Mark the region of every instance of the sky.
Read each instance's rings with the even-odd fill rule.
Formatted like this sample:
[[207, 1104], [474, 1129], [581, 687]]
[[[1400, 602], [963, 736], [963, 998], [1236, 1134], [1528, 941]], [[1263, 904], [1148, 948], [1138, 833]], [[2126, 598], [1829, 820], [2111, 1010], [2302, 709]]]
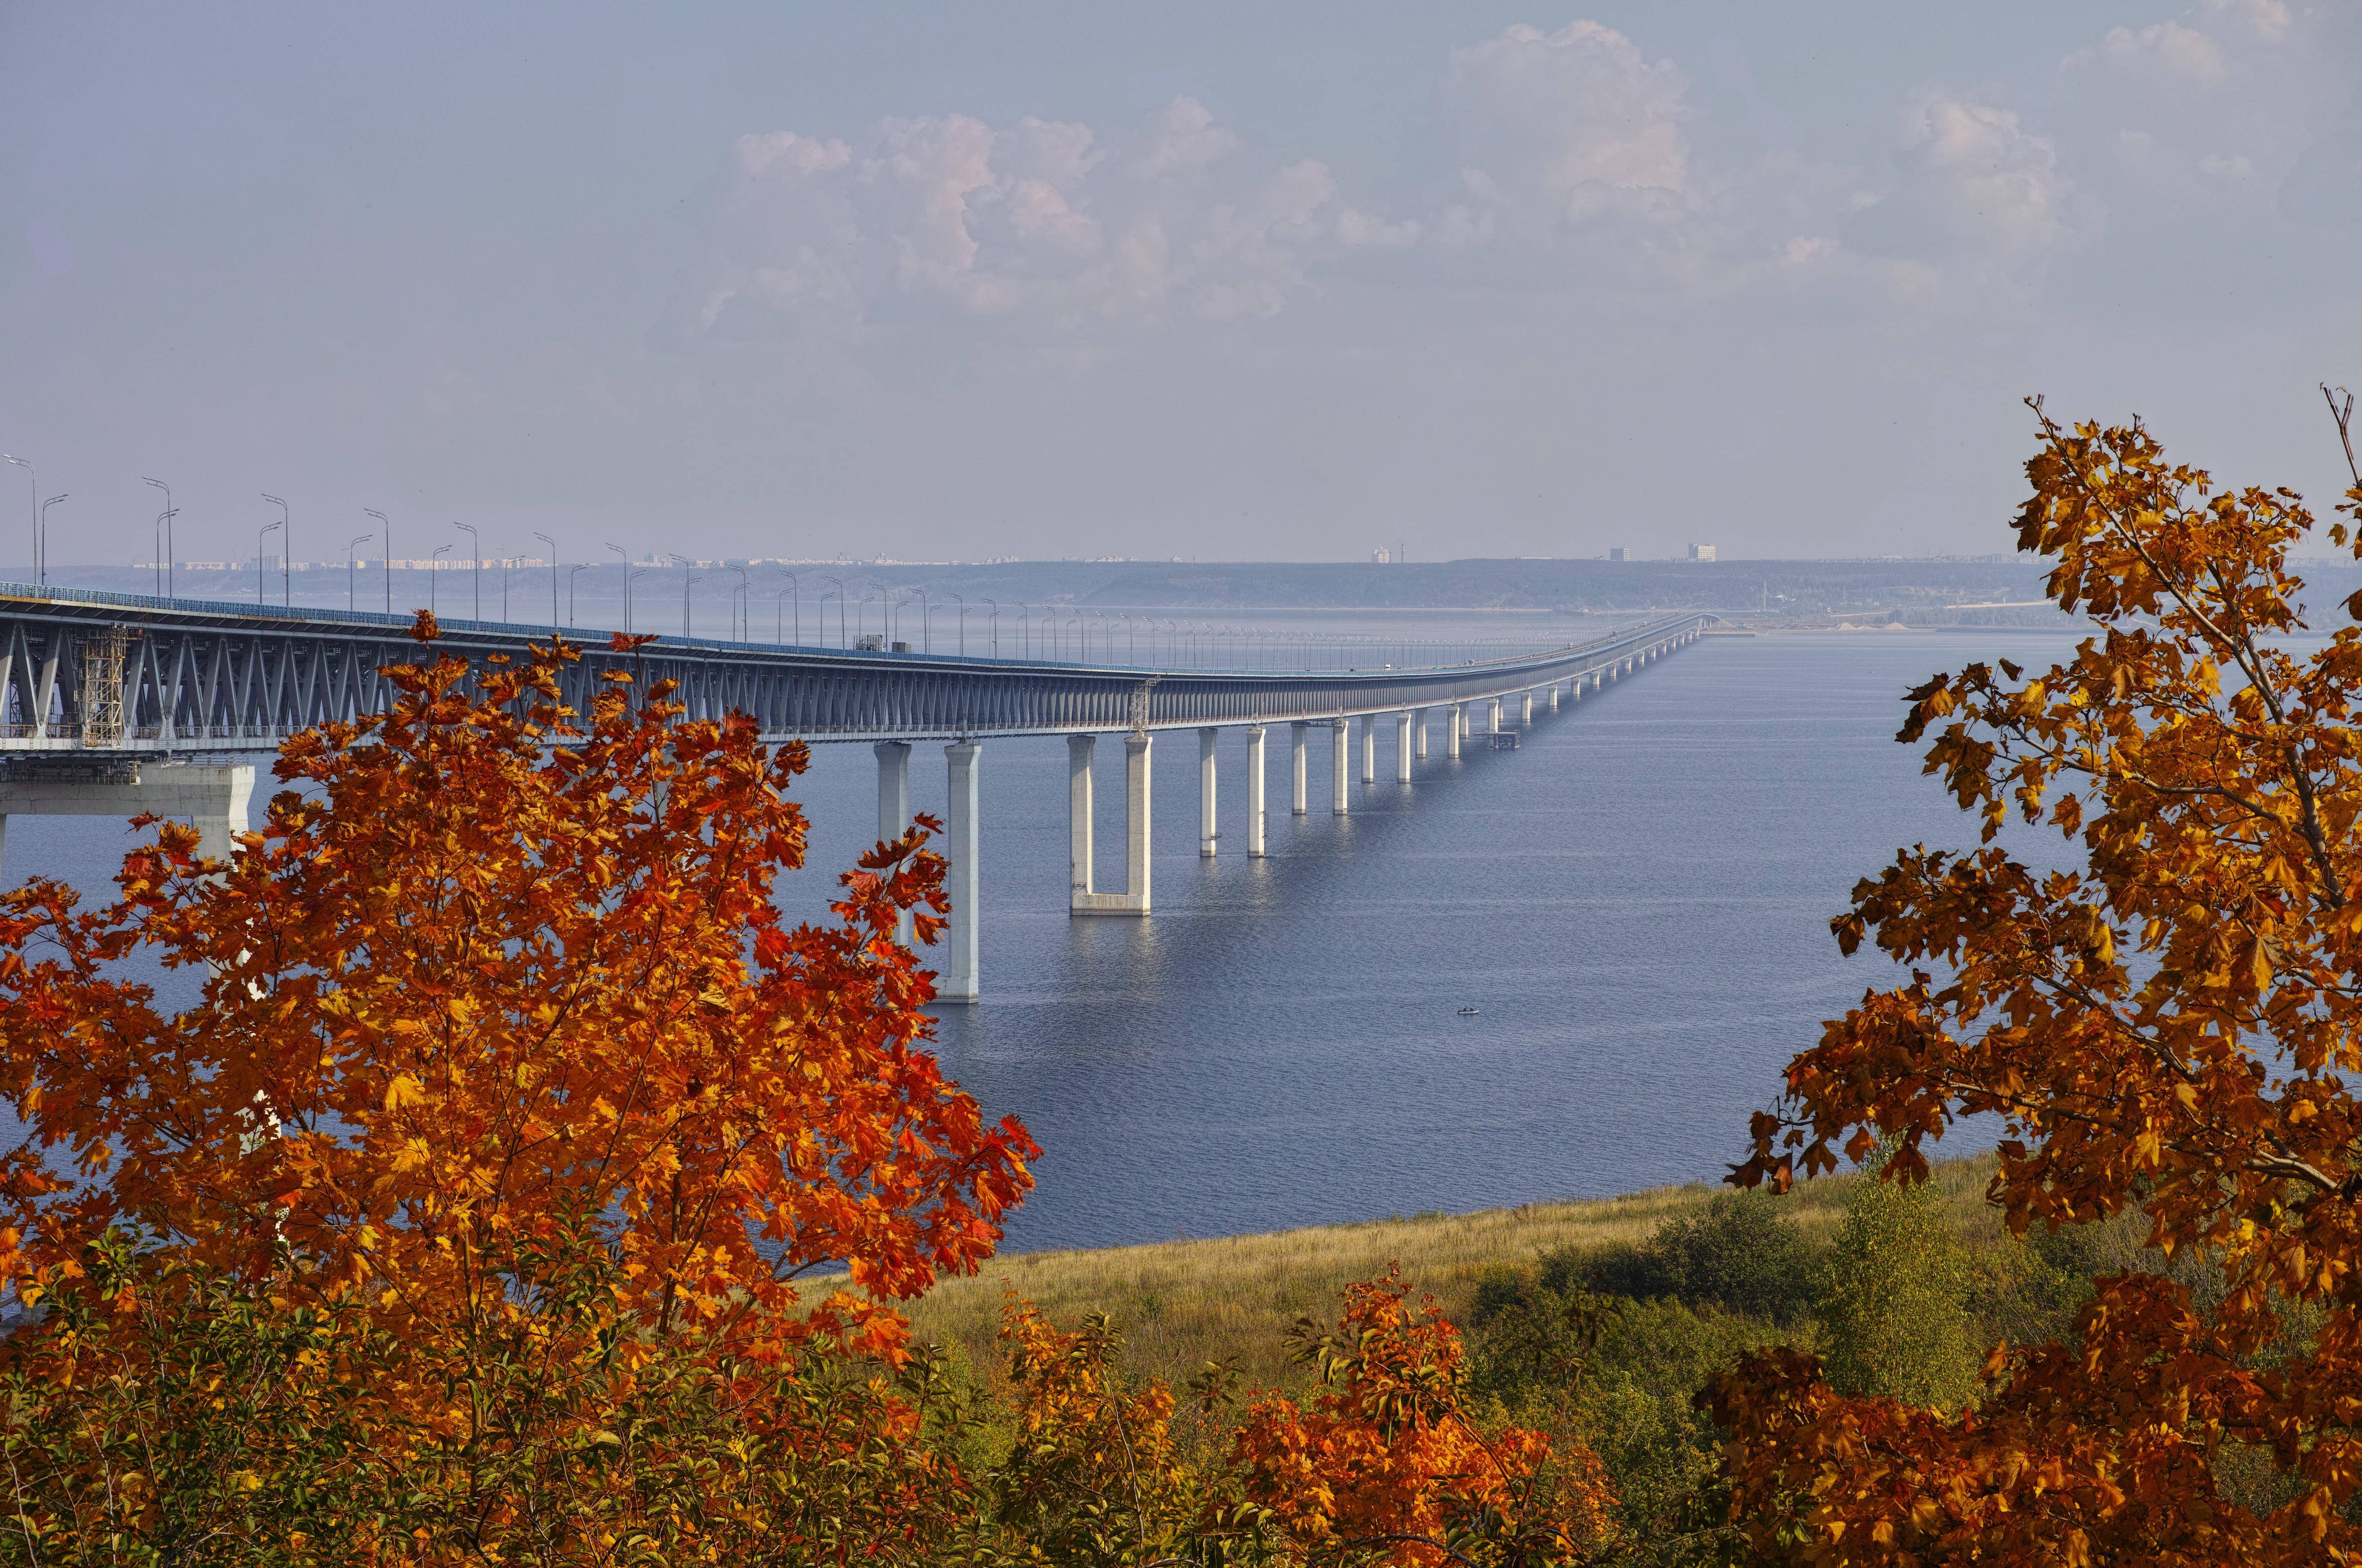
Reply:
[[2362, 6], [2282, 0], [1939, 6], [1820, 0], [1786, 4], [1032, 3], [100, 6], [13, 0], [0, 6], [0, 447], [36, 467], [0, 470], [0, 565], [29, 558], [35, 502], [50, 494], [52, 562], [149, 560], [160, 477], [172, 485], [180, 558], [247, 558], [284, 498], [299, 558], [335, 559], [384, 512], [405, 558], [480, 527], [488, 555], [656, 553], [789, 558], [1296, 559], [1677, 554], [1701, 541], [1728, 558], [2004, 552], [2038, 392], [2063, 417], [2147, 421], [2175, 454], [2237, 482], [2293, 483], [2324, 511], [2345, 480], [2318, 385], [2362, 380]]

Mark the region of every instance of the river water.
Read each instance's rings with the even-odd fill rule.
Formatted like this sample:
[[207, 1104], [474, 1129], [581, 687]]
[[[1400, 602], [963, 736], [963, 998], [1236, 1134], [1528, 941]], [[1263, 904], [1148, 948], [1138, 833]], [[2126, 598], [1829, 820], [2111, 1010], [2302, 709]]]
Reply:
[[[1782, 1066], [1860, 994], [1894, 973], [1874, 952], [1842, 959], [1826, 928], [1852, 885], [1904, 844], [1972, 845], [1975, 830], [1893, 738], [1908, 685], [1976, 658], [2048, 663], [2070, 651], [2065, 635], [2012, 632], [1714, 636], [1537, 723], [1520, 749], [1443, 758], [1440, 716], [1411, 785], [1394, 783], [1392, 724], [1380, 726], [1378, 784], [1350, 786], [1351, 815], [1331, 815], [1328, 735], [1313, 732], [1309, 815], [1289, 814], [1286, 726], [1269, 733], [1267, 859], [1244, 856], [1242, 732], [1221, 733], [1221, 854], [1198, 854], [1197, 743], [1188, 731], [1155, 742], [1153, 917], [1076, 920], [1066, 915], [1065, 745], [1057, 738], [986, 743], [981, 764], [983, 1003], [939, 1010], [942, 1058], [992, 1114], [1018, 1113], [1044, 1150], [1036, 1193], [1009, 1224], [1009, 1250], [1091, 1246], [1605, 1194], [1716, 1176], [1743, 1153], [1748, 1116], [1776, 1095]], [[867, 745], [822, 745], [800, 793], [813, 822], [810, 870], [785, 879], [790, 911], [815, 914], [876, 826], [875, 766]], [[5, 881], [52, 874], [100, 892], [127, 836], [113, 821], [19, 818], [7, 824]], [[1121, 884], [1121, 745], [1099, 746], [1099, 885]], [[911, 758], [913, 808], [941, 813], [946, 783], [938, 748], [922, 744]]]

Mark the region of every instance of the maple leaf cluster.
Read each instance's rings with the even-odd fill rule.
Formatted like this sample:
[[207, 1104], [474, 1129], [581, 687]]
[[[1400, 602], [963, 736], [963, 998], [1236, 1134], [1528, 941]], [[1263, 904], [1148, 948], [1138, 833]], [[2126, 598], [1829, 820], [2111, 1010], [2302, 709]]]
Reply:
[[[2347, 1562], [2362, 1549], [2362, 631], [2310, 629], [2287, 553], [2314, 525], [2292, 491], [2219, 488], [2205, 471], [2172, 462], [2145, 427], [2060, 426], [2036, 406], [2042, 436], [2017, 528], [2020, 548], [2055, 558], [2050, 594], [2099, 629], [2047, 672], [1980, 662], [1917, 688], [1902, 734], [1982, 831], [1969, 853], [1915, 846], [1860, 885], [1832, 930], [1849, 954], [1867, 940], [1909, 969], [1906, 983], [1870, 993], [1788, 1067], [1785, 1109], [1756, 1118], [1753, 1152], [1732, 1179], [1778, 1187], [1889, 1143], [1883, 1178], [1925, 1180], [1925, 1146], [1966, 1115], [2005, 1124], [1990, 1195], [2014, 1231], [2080, 1224], [2136, 1208], [2158, 1253], [2197, 1259], [2222, 1287], [2200, 1300], [2183, 1278], [2136, 1271], [2098, 1280], [2070, 1343], [1997, 1346], [1970, 1408], [1954, 1417], [1833, 1394], [1812, 1356], [1783, 1350], [1756, 1355], [1709, 1391], [1727, 1441], [1735, 1508], [1766, 1558], [1818, 1563]], [[2067, 868], [2036, 871], [1996, 842], [2012, 815], [2069, 845]], [[2265, 1457], [2268, 1486], [2225, 1487], [2219, 1468], [2233, 1454]], [[2362, 471], [2339, 511], [2362, 516]]]
[[[906, 1330], [888, 1303], [988, 1257], [1037, 1151], [1014, 1120], [991, 1127], [924, 1048], [929, 977], [892, 933], [904, 910], [931, 935], [946, 906], [924, 822], [844, 876], [834, 927], [785, 926], [772, 898], [776, 875], [802, 864], [806, 822], [785, 790], [808, 760], [802, 745], [767, 746], [747, 717], [688, 723], [663, 683], [639, 696], [619, 673], [582, 714], [560, 705], [557, 673], [575, 650], [555, 642], [522, 665], [447, 657], [387, 670], [400, 695], [387, 713], [299, 734], [282, 748], [266, 822], [225, 862], [199, 859], [193, 830], [169, 823], [123, 863], [119, 900], [85, 911], [65, 886], [39, 879], [0, 899], [0, 1088], [31, 1135], [0, 1160], [0, 1281], [28, 1304], [80, 1275], [87, 1248], [116, 1230], [167, 1243], [180, 1258], [257, 1279], [292, 1253], [317, 1289], [359, 1291], [390, 1329], [429, 1335], [505, 1314], [521, 1248], [546, 1242], [564, 1215], [582, 1216], [614, 1257], [622, 1309], [659, 1337], [693, 1328], [742, 1353], [778, 1355], [823, 1331], [872, 1356], [900, 1355]], [[117, 966], [139, 950], [204, 977], [196, 1004], [173, 1011]], [[841, 1264], [852, 1285], [799, 1310], [794, 1278]]]

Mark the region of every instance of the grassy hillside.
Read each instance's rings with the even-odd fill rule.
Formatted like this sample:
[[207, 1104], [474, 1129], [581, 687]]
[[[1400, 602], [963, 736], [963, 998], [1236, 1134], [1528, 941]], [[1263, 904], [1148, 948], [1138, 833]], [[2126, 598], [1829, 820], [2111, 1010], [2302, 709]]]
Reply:
[[[1295, 1387], [1304, 1380], [1284, 1353], [1283, 1334], [1300, 1314], [1332, 1318], [1340, 1287], [1400, 1264], [1406, 1278], [1463, 1324], [1486, 1268], [1532, 1266], [1548, 1251], [1643, 1241], [1669, 1217], [1703, 1208], [1716, 1189], [1695, 1184], [1597, 1200], [1539, 1204], [1460, 1215], [1433, 1215], [1230, 1238], [1178, 1241], [1106, 1250], [1022, 1253], [996, 1258], [978, 1276], [944, 1281], [909, 1309], [921, 1337], [959, 1349], [980, 1369], [997, 1363], [996, 1335], [1004, 1297], [1014, 1292], [1067, 1325], [1092, 1310], [1106, 1311], [1125, 1333], [1131, 1369], [1179, 1381], [1211, 1361], [1236, 1353], [1250, 1386]], [[1981, 1201], [1993, 1161], [1981, 1156], [1939, 1164], [1935, 1176], [1944, 1212], [1973, 1254], [2004, 1245], [1999, 1215]], [[1807, 1182], [1784, 1202], [1810, 1241], [1824, 1244], [1834, 1236], [1857, 1177], [1849, 1174]]]

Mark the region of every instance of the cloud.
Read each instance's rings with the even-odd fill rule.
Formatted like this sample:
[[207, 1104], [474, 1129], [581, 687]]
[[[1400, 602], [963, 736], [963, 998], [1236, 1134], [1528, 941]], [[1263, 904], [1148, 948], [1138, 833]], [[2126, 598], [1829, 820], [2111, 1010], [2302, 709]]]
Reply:
[[[2108, 31], [2097, 50], [2101, 58], [2116, 66], [2153, 72], [2169, 79], [2207, 89], [2220, 84], [2230, 74], [2230, 63], [2220, 44], [2209, 34], [2169, 19], [2136, 30], [2119, 26]], [[2079, 64], [2092, 56], [2089, 50], [2069, 57], [2069, 65]]]
[[[1899, 188], [1852, 216], [1844, 229], [1848, 245], [1871, 254], [1912, 259], [1974, 282], [2019, 292], [2029, 286], [2051, 256], [2087, 238], [2099, 225], [2099, 207], [2060, 170], [2054, 142], [2025, 130], [2014, 111], [1939, 91], [1915, 99], [1903, 119]], [[2129, 160], [2147, 157], [2154, 138], [2127, 131], [2118, 144]], [[1912, 293], [1930, 293], [1924, 274], [1914, 271]]]
[[1464, 187], [1500, 221], [1489, 226], [1479, 214], [1462, 213], [1456, 231], [1471, 240], [1511, 227], [1551, 228], [1579, 224], [1610, 212], [1672, 214], [1694, 191], [1683, 75], [1668, 61], [1649, 62], [1628, 37], [1594, 21], [1576, 21], [1552, 34], [1521, 24], [1452, 54], [1449, 85], [1469, 111], [1481, 156], [1463, 177]]
[[1003, 130], [960, 114], [886, 121], [866, 149], [787, 131], [739, 138], [731, 174], [702, 191], [691, 220], [716, 237], [725, 255], [703, 285], [693, 334], [851, 338], [883, 314], [945, 304], [967, 318], [1035, 320], [1065, 332], [1152, 327], [1186, 317], [1216, 324], [1269, 317], [1308, 285], [1308, 270], [1324, 258], [1416, 245], [1423, 227], [1347, 204], [1327, 164], [1301, 160], [1221, 200], [1209, 190], [1215, 170], [1240, 151], [1240, 140], [1195, 99], [1178, 97], [1157, 119], [1139, 157], [1112, 158], [1087, 126], [1028, 117]]
[[2292, 18], [2290, 7], [2280, 0], [2205, 0], [2205, 8], [2210, 12], [2236, 18], [2260, 39], [2268, 43], [2278, 43], [2285, 39], [2290, 29]]

